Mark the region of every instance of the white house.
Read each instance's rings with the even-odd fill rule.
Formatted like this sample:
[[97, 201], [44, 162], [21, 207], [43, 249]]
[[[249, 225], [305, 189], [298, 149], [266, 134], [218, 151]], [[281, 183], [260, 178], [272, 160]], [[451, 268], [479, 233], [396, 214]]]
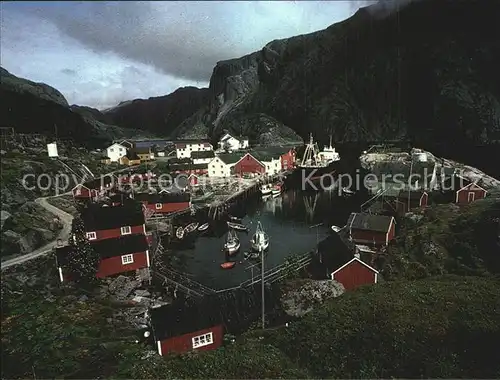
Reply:
[[109, 157], [111, 162], [118, 162], [120, 158], [126, 155], [127, 153], [127, 148], [123, 145], [116, 143], [113, 144], [107, 148], [107, 157]]
[[267, 161], [260, 161], [265, 165], [266, 169], [266, 174], [268, 175], [272, 175], [276, 174], [281, 171], [281, 159], [278, 157], [277, 159], [273, 158]]
[[234, 137], [227, 133], [219, 140], [218, 145], [218, 149], [221, 150], [226, 150], [233, 151], [241, 149], [245, 149], [249, 147], [249, 142], [248, 138], [244, 137], [237, 137], [239, 138]]
[[212, 151], [213, 147], [208, 141], [204, 140], [179, 140], [174, 142], [175, 144], [176, 154], [177, 158], [190, 158], [192, 152], [201, 151]]
[[191, 154], [191, 158], [193, 162], [193, 164], [206, 164], [210, 163], [215, 156], [215, 154], [213, 150], [209, 150], [211, 151], [192, 151]]
[[230, 177], [232, 173], [231, 168], [241, 159], [242, 155], [241, 154], [231, 153], [226, 154], [221, 154], [217, 156], [210, 161], [208, 165], [208, 177]]

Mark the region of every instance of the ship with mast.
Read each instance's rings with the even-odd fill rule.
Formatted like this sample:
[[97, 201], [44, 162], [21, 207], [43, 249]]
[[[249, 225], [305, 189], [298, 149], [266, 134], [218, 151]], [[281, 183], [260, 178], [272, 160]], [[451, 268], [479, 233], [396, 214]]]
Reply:
[[[301, 181], [306, 178], [308, 178], [314, 183], [320, 181], [323, 176], [330, 176], [337, 178], [340, 159], [340, 155], [332, 145], [332, 139], [330, 135], [330, 144], [321, 151], [320, 150], [311, 133], [309, 143], [305, 145], [305, 150], [302, 159], [298, 164], [294, 174], [295, 178]], [[333, 185], [326, 181], [325, 181], [328, 186]]]

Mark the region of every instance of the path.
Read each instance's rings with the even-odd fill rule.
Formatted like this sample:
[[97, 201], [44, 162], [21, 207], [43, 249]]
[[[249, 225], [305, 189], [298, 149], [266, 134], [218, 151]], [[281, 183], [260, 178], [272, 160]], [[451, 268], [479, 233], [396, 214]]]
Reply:
[[[73, 216], [48, 203], [47, 198], [54, 198], [70, 194], [68, 193], [59, 195], [34, 199], [36, 203], [43, 207], [48, 211], [59, 217], [63, 224], [63, 228], [60, 232], [58, 238], [63, 241], [67, 241], [71, 230]], [[12, 259], [6, 260], [1, 263], [1, 271], [9, 267], [23, 263], [51, 252], [57, 243], [57, 239], [29, 253]]]

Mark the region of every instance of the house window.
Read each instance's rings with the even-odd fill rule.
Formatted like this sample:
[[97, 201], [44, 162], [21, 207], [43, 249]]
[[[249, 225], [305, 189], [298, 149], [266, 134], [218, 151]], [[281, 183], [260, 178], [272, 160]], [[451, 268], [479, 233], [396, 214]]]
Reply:
[[162, 209], [162, 203], [157, 203], [156, 205], [155, 203], [155, 208], [158, 209]]
[[129, 226], [124, 226], [122, 227], [121, 228], [121, 235], [124, 235], [131, 234], [131, 227]]
[[88, 240], [93, 240], [97, 239], [96, 232], [88, 232], [87, 231], [86, 236]]
[[81, 195], [81, 189], [77, 189], [76, 191], [76, 195]]
[[214, 176], [216, 173], [214, 170], [213, 172]]
[[125, 255], [121, 256], [122, 262], [123, 265], [130, 264], [134, 262], [134, 259], [132, 254], [127, 254], [129, 255]]
[[213, 344], [213, 333], [211, 332], [206, 334], [205, 334], [195, 337], [192, 338], [192, 341], [193, 349], [208, 345]]

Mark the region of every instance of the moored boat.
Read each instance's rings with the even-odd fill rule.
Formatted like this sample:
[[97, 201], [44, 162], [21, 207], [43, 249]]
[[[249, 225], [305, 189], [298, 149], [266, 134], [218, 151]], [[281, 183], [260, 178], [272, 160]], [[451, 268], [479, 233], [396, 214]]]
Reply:
[[239, 239], [234, 231], [230, 230], [229, 230], [227, 238], [225, 243], [224, 244], [224, 250], [228, 255], [232, 255], [237, 253], [240, 248], [240, 243]]
[[196, 230], [199, 224], [200, 223], [195, 222], [187, 225], [184, 229], [184, 233], [187, 234], [192, 232]]
[[273, 195], [277, 195], [281, 194], [282, 190], [282, 184], [280, 183], [276, 184], [272, 187], [272, 193]]
[[260, 220], [257, 225], [256, 231], [252, 237], [251, 242], [252, 249], [255, 251], [263, 251], [267, 249], [269, 245], [269, 238], [268, 234], [263, 230]]
[[177, 238], [177, 239], [182, 240], [184, 237], [185, 231], [184, 233], [184, 228], [182, 227], [178, 227], [175, 233], [175, 234]]
[[262, 197], [263, 196], [270, 195], [272, 192], [272, 185], [270, 184], [263, 184], [260, 189]]
[[355, 192], [346, 187], [342, 187], [342, 191], [343, 195], [347, 196], [351, 196], [351, 195], [355, 194]]
[[206, 223], [202, 224], [202, 225], [198, 227], [198, 231], [203, 232], [201, 231], [205, 231], [209, 228], [210, 224], [209, 223]]
[[242, 220], [243, 219], [230, 215], [228, 216], [230, 221], [232, 222], [241, 224]]
[[338, 232], [342, 230], [342, 228], [338, 226], [334, 225], [333, 224], [331, 228], [334, 232]]
[[236, 264], [236, 262], [225, 262], [220, 265], [222, 269], [229, 269], [233, 268]]
[[235, 230], [244, 231], [248, 231], [248, 228], [244, 225], [239, 223], [227, 222], [228, 227], [233, 229]]

